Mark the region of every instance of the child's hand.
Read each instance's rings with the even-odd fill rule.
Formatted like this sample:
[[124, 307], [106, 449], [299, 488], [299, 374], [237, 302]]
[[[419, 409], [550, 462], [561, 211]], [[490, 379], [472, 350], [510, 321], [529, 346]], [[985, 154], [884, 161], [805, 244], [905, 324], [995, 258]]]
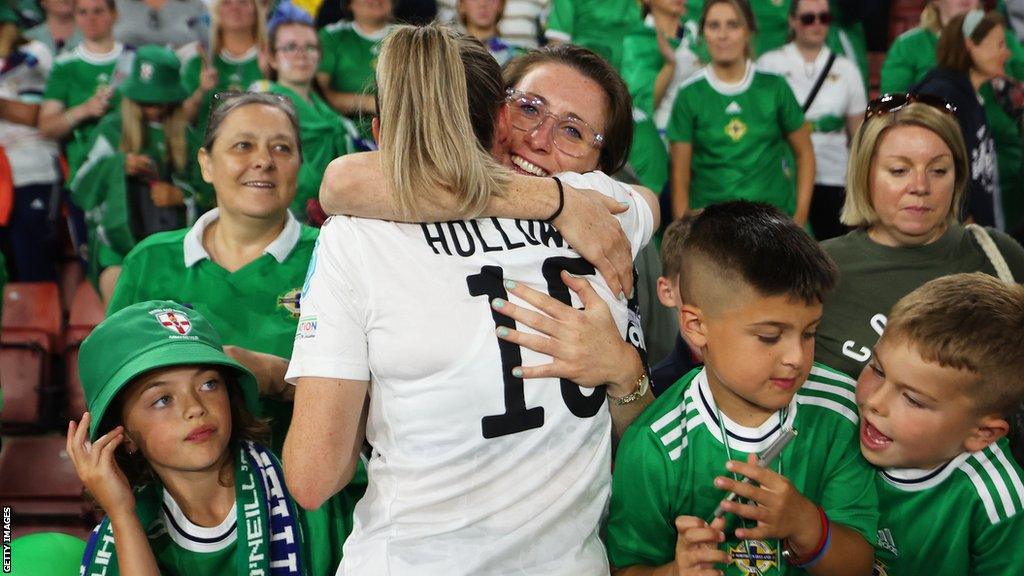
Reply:
[[90, 444], [87, 440], [91, 414], [87, 412], [83, 415], [80, 425], [71, 420], [68, 430], [66, 450], [84, 486], [93, 496], [108, 515], [113, 516], [126, 513], [134, 515], [135, 502], [133, 493], [126, 477], [114, 459], [115, 450], [125, 441], [124, 429], [120, 425]]
[[738, 502], [722, 502], [722, 508], [729, 513], [757, 522], [756, 527], [748, 529], [738, 528], [735, 532], [736, 538], [753, 540], [788, 539], [796, 552], [813, 550], [819, 541], [822, 529], [817, 507], [797, 490], [787, 478], [770, 469], [756, 465], [757, 457], [752, 454], [748, 458], [748, 462], [730, 461], [725, 464], [728, 470], [748, 478], [755, 483], [746, 483], [723, 476], [715, 478], [715, 486], [727, 492], [734, 491], [741, 497], [751, 500], [754, 504], [742, 504]]
[[722, 573], [714, 567], [717, 564], [729, 565], [732, 560], [726, 552], [718, 549], [717, 545], [725, 540], [724, 529], [725, 523], [723, 518], [716, 518], [710, 526], [702, 519], [691, 516], [679, 516], [675, 522], [678, 533], [674, 565], [676, 576], [716, 576]]

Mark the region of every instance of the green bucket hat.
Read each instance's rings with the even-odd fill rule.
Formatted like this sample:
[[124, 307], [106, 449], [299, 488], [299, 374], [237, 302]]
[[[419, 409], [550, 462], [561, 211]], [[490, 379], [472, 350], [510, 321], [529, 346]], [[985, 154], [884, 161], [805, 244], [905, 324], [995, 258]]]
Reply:
[[89, 432], [90, 440], [95, 440], [106, 411], [115, 396], [135, 378], [154, 369], [180, 365], [208, 365], [223, 366], [234, 370], [248, 410], [255, 415], [259, 415], [257, 383], [251, 372], [223, 352], [220, 336], [214, 327], [197, 312], [172, 301], [149, 301], [132, 305], [117, 312], [99, 324], [81, 344], [79, 356], [79, 372], [88, 408], [92, 416]]
[[190, 95], [182, 82], [180, 71], [180, 61], [171, 49], [154, 45], [146, 45], [138, 48], [134, 53], [131, 72], [122, 86], [123, 95], [129, 99], [144, 104], [171, 104], [183, 101]]

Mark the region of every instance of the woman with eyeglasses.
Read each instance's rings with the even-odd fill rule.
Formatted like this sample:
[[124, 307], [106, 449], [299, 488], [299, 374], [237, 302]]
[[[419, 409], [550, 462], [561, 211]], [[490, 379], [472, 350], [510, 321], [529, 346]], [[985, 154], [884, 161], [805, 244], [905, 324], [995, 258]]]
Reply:
[[359, 136], [357, 128], [350, 120], [337, 114], [316, 92], [313, 84], [320, 60], [320, 44], [316, 29], [310, 21], [293, 19], [279, 22], [271, 29], [268, 61], [272, 71], [272, 80], [257, 82], [250, 87], [251, 91], [279, 94], [290, 99], [294, 105], [299, 119], [300, 135], [303, 151], [303, 162], [298, 175], [296, 195], [291, 205], [291, 211], [301, 221], [310, 223], [310, 214], [320, 214], [319, 206], [316, 202], [324, 172], [331, 160], [354, 151], [354, 142]]
[[1005, 64], [1009, 56], [1005, 41], [1006, 33], [1002, 18], [998, 13], [973, 10], [950, 19], [944, 28], [937, 49], [938, 66], [911, 88], [910, 92], [938, 96], [954, 105], [971, 163], [969, 180], [965, 205], [957, 207], [963, 217], [983, 225], [1005, 229], [995, 147], [991, 132], [988, 126], [980, 92], [982, 86], [1005, 73]]
[[341, 0], [344, 8], [352, 12], [352, 21], [339, 21], [321, 29], [320, 36], [322, 55], [317, 81], [326, 99], [336, 111], [354, 120], [359, 128], [362, 141], [360, 145], [364, 149], [372, 149], [372, 135], [370, 129], [370, 119], [375, 109], [372, 93], [376, 65], [382, 39], [388, 34], [393, 17], [392, 0]]
[[142, 46], [135, 52], [131, 73], [123, 84], [120, 110], [109, 113], [98, 124], [95, 137], [84, 162], [69, 185], [72, 200], [85, 211], [89, 232], [90, 277], [97, 282], [101, 296], [106, 302], [110, 298], [124, 257], [137, 242], [156, 232], [180, 228], [190, 221], [185, 205], [190, 190], [182, 179], [188, 164], [186, 135], [187, 125], [181, 103], [187, 95], [180, 78], [180, 60], [168, 49], [156, 46]]
[[120, 16], [114, 30], [114, 34], [118, 41], [130, 46], [138, 46], [153, 44], [177, 49], [196, 40], [196, 24], [208, 15], [206, 5], [202, 0], [116, 0], [117, 11]]
[[660, 192], [668, 181], [669, 173], [668, 145], [664, 138], [669, 119], [678, 91], [684, 80], [693, 74], [700, 65], [696, 55], [691, 49], [694, 41], [681, 21], [687, 10], [687, 0], [646, 0], [643, 4], [644, 18], [642, 26], [625, 37], [623, 44], [623, 61], [630, 63], [622, 69], [623, 78], [633, 98], [634, 112], [634, 139], [628, 161], [642, 184]]
[[[809, 126], [786, 81], [777, 75], [760, 72], [751, 60], [751, 40], [757, 29], [749, 4], [744, 0], [710, 0], [705, 6], [700, 21], [701, 32], [707, 43], [712, 62], [683, 85], [676, 100], [668, 126], [668, 138], [670, 142], [673, 217], [677, 218], [689, 211], [714, 203], [737, 199], [767, 202], [790, 214], [798, 224], [804, 225], [807, 221], [813, 190], [815, 164]], [[796, 166], [790, 165], [787, 148], [792, 149]]]
[[936, 97], [896, 95], [873, 100], [868, 107], [865, 121], [852, 142], [846, 199], [841, 216], [842, 223], [855, 229], [849, 234], [823, 242], [823, 246], [836, 263], [840, 273], [839, 285], [824, 302], [823, 316], [816, 335], [816, 360], [856, 377], [871, 358], [873, 346], [884, 329], [888, 312], [895, 302], [929, 280], [954, 273], [979, 271], [1017, 282], [1024, 280], [1024, 250], [1010, 237], [994, 229], [962, 226], [957, 219], [957, 211], [971, 178], [970, 158], [951, 106]]
[[[415, 573], [420, 574], [544, 573], [587, 574], [609, 572], [598, 530], [608, 496], [611, 433], [649, 401], [643, 367], [623, 335], [640, 343], [626, 305], [550, 224], [562, 211], [542, 215], [549, 222], [479, 217], [515, 178], [496, 161], [511, 152], [513, 168], [530, 173], [620, 166], [626, 154], [622, 143], [612, 146], [612, 133], [629, 140], [629, 102], [610, 102], [602, 85], [586, 72], [616, 77], [610, 66], [591, 51], [568, 45], [529, 54], [509, 71], [518, 79], [507, 100], [496, 62], [479, 42], [434, 25], [421, 28], [398, 27], [383, 42], [377, 74], [380, 115], [374, 122], [381, 152], [370, 157], [383, 171], [383, 193], [394, 213], [417, 216], [454, 204], [456, 221], [409, 224], [338, 216], [325, 223], [303, 300], [303, 315], [314, 322], [299, 330], [287, 378], [296, 383], [296, 414], [285, 445], [286, 481], [302, 506], [314, 506], [347, 482], [365, 437], [373, 447], [368, 466], [370, 486], [356, 509], [356, 525], [337, 574]], [[578, 292], [589, 316], [610, 309], [614, 320], [590, 331], [614, 334], [587, 351], [591, 380], [550, 378], [562, 365], [529, 367], [559, 354], [562, 321], [552, 321], [543, 332], [553, 337], [538, 355], [529, 350], [541, 336], [517, 340], [516, 324], [504, 315], [538, 301], [521, 299], [521, 286], [533, 286], [566, 303]], [[655, 224], [648, 202], [625, 187], [602, 185], [603, 175], [562, 174], [567, 184], [595, 186], [630, 208], [619, 217], [634, 253], [649, 238]], [[545, 149], [531, 161], [518, 155], [517, 138], [533, 138]], [[359, 164], [359, 154], [340, 159], [334, 166]], [[593, 278], [594, 286], [569, 274]]]
[[849, 139], [855, 134], [862, 120], [866, 99], [863, 81], [855, 63], [827, 48], [826, 41], [832, 20], [828, 0], [794, 0], [791, 4], [789, 21], [792, 32], [792, 41], [781, 48], [764, 54], [757, 62], [758, 68], [783, 75], [803, 109], [812, 129], [811, 137], [815, 154], [815, 184], [809, 214], [811, 228], [816, 238], [823, 240], [844, 234], [848, 230], [839, 223], [839, 215], [843, 202]]

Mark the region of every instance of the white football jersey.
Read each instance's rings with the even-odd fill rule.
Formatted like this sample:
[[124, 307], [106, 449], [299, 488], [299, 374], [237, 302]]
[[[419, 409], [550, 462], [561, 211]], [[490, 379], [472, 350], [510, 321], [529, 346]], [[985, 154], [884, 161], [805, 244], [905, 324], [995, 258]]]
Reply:
[[[493, 298], [509, 298], [502, 280], [514, 280], [579, 307], [581, 303], [559, 278], [561, 269], [586, 277], [609, 306], [623, 337], [642, 348], [639, 318], [550, 225], [541, 222], [491, 218], [426, 224], [408, 224], [334, 216], [323, 226], [302, 299], [302, 314], [287, 379], [312, 376], [371, 381], [366, 437], [373, 449], [368, 466], [369, 488], [355, 510], [354, 530], [346, 542], [339, 575], [528, 574], [532, 576], [608, 574], [608, 564], [598, 529], [609, 499], [611, 430], [605, 390], [584, 389], [567, 380], [514, 378], [512, 368], [548, 363], [552, 359], [496, 338], [498, 326], [529, 330], [492, 310]], [[635, 255], [653, 234], [653, 213], [639, 194], [599, 172], [560, 176], [573, 187], [594, 189], [631, 205], [619, 218]], [[513, 304], [528, 305], [512, 296]]]

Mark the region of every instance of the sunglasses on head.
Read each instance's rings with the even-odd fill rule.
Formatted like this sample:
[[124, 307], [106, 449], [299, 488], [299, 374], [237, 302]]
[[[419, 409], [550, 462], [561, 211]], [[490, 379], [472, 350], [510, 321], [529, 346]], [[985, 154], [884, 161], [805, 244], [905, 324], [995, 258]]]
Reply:
[[824, 11], [816, 13], [810, 12], [797, 15], [797, 18], [800, 23], [805, 26], [810, 26], [817, 20], [820, 24], [825, 25], [831, 24], [831, 13]]
[[942, 111], [949, 114], [955, 114], [957, 110], [956, 106], [937, 96], [926, 94], [885, 94], [869, 102], [865, 114], [865, 119], [894, 112], [912, 103], [919, 103]]

